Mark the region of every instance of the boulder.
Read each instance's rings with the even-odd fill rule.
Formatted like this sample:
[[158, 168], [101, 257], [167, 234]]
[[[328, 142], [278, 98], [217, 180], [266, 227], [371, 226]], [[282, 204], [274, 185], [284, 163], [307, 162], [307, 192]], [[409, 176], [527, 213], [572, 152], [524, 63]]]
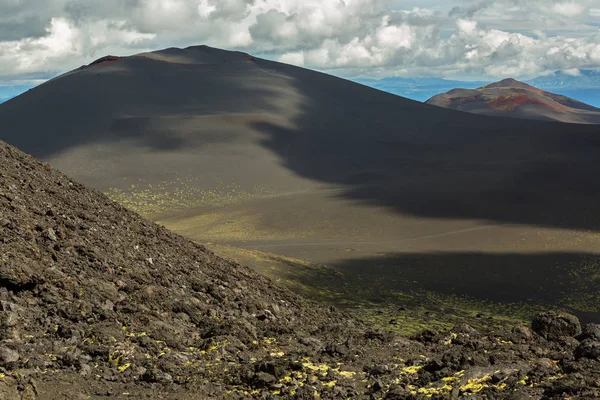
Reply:
[[600, 324], [593, 324], [591, 323], [586, 325], [581, 333], [581, 334], [576, 338], [582, 341], [588, 339], [590, 339], [596, 341], [600, 341]]
[[531, 328], [534, 332], [548, 340], [556, 340], [562, 337], [573, 337], [581, 333], [581, 326], [578, 318], [571, 314], [560, 312], [543, 312], [534, 317], [531, 324]]
[[575, 353], [575, 357], [578, 359], [582, 358], [586, 358], [600, 360], [600, 341], [595, 341], [590, 339], [586, 339], [576, 348]]

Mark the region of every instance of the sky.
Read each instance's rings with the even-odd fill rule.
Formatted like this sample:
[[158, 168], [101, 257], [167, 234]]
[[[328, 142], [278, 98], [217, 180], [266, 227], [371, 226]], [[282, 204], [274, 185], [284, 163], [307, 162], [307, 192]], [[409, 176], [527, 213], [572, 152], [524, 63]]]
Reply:
[[576, 75], [580, 69], [600, 69], [600, 0], [242, 0], [0, 0], [0, 86], [33, 85], [67, 70], [71, 70], [105, 55], [129, 55], [150, 50], [204, 44], [215, 47], [245, 51], [257, 56], [319, 70], [346, 77], [397, 77], [431, 76], [455, 79], [494, 80], [510, 76], [525, 79], [560, 70]]

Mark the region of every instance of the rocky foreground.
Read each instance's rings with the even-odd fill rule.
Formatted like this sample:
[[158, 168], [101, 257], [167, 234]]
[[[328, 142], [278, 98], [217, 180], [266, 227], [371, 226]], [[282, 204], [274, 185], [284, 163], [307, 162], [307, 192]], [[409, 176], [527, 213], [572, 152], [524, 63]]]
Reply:
[[444, 332], [425, 332], [411, 339], [369, 329], [335, 309], [322, 307], [296, 295], [241, 265], [219, 258], [206, 249], [148, 221], [12, 147], [0, 141], [0, 399], [127, 398], [211, 398], [386, 399], [453, 398], [457, 399], [600, 398], [600, 325], [581, 326], [575, 317], [561, 313], [543, 313], [528, 326], [508, 326], [496, 332], [479, 332], [466, 324]]

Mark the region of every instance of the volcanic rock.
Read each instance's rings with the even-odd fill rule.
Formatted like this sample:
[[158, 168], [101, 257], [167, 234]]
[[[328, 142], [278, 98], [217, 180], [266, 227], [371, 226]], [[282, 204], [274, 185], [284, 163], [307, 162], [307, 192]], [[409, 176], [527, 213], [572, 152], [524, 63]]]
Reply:
[[554, 340], [563, 337], [573, 337], [581, 333], [581, 326], [578, 318], [570, 314], [553, 312], [546, 312], [538, 315], [532, 320], [531, 329], [541, 336], [549, 340]]

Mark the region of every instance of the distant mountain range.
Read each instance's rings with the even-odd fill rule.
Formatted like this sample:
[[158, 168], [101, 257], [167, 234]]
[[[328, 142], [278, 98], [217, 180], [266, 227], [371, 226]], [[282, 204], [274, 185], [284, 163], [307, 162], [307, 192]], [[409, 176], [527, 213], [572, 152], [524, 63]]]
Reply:
[[475, 81], [471, 82], [465, 81], [449, 80], [438, 78], [422, 77], [424, 78], [402, 78], [392, 77], [390, 78], [375, 79], [361, 78], [353, 79], [355, 82], [384, 91], [415, 100], [424, 102], [435, 95], [457, 87], [470, 88], [476, 88], [484, 85], [489, 82], [481, 81]]
[[[456, 88], [475, 89], [489, 83], [489, 81], [472, 81], [450, 80], [430, 77], [410, 78], [391, 77], [379, 79], [361, 78], [349, 79], [355, 82], [404, 97], [423, 102], [436, 95]], [[570, 97], [600, 108], [600, 71], [590, 70], [581, 70], [578, 76], [559, 71], [552, 74], [525, 81], [531, 85], [544, 90], [550, 91]], [[15, 86], [0, 86], [0, 103], [4, 102], [35, 86], [33, 85], [19, 85]]]
[[568, 74], [560, 71], [558, 71], [551, 75], [543, 76], [527, 81], [531, 85], [542, 88], [545, 90], [554, 89], [600, 89], [600, 71], [590, 70], [583, 70], [577, 75]]
[[547, 92], [523, 82], [510, 78], [474, 89], [467, 89], [457, 88], [432, 97], [426, 103], [432, 105], [478, 114], [528, 119], [550, 120], [573, 123], [583, 123], [600, 124], [600, 109], [562, 95]]
[[[353, 79], [354, 81], [371, 87], [415, 100], [423, 102], [436, 95], [456, 88], [473, 89], [486, 85], [490, 81], [468, 81], [448, 80], [440, 78], [404, 78], [394, 77], [392, 78], [375, 79], [359, 78]], [[573, 98], [596, 107], [600, 107], [600, 71], [590, 70], [582, 70], [578, 76], [558, 71], [551, 75], [543, 76], [524, 82], [541, 89]]]

